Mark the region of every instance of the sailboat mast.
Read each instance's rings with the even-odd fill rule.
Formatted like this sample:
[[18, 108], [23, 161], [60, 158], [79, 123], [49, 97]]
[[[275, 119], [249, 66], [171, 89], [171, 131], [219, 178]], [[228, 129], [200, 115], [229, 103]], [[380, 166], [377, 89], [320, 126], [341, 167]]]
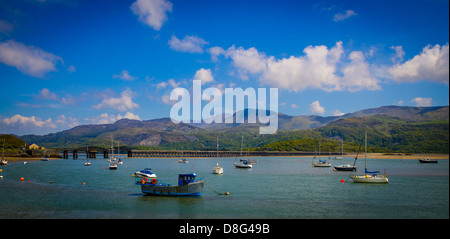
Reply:
[[217, 137], [217, 143], [216, 150], [217, 162], [218, 160], [218, 149], [219, 145], [218, 136]]
[[241, 141], [241, 150], [240, 155], [242, 159], [242, 154], [243, 140], [244, 136], [242, 136]]
[[365, 131], [365, 169], [367, 172], [367, 131]]

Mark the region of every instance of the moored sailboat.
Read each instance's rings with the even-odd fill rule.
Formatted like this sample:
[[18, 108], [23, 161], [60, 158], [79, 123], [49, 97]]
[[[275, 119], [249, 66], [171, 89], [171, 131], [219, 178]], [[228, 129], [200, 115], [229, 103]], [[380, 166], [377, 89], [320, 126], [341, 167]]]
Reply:
[[313, 162], [312, 163], [313, 167], [331, 167], [331, 163], [330, 163], [325, 160], [321, 160], [320, 157], [321, 148], [320, 139], [319, 142], [319, 156], [318, 158], [319, 162], [314, 162], [314, 160], [316, 157], [313, 158]]
[[217, 136], [217, 141], [216, 154], [217, 152], [216, 158], [217, 162], [215, 167], [213, 169], [213, 174], [223, 174], [223, 169], [220, 165], [219, 167], [218, 158], [218, 151], [219, 143], [218, 138]]
[[237, 168], [251, 168], [253, 167], [251, 162], [245, 159], [242, 159], [242, 153], [243, 141], [243, 137], [242, 135], [241, 144], [241, 148], [240, 157], [239, 161], [235, 162], [234, 165]]
[[363, 175], [351, 175], [350, 178], [356, 183], [388, 183], [389, 181], [385, 170], [384, 175], [377, 174], [381, 171], [368, 171], [367, 166], [367, 132], [365, 132], [365, 174]]

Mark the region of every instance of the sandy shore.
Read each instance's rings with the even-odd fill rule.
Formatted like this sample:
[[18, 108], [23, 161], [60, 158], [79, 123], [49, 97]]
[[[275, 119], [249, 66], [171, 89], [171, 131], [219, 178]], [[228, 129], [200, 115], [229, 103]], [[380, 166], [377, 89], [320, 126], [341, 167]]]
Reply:
[[[28, 158], [22, 157], [5, 157], [5, 158], [9, 163], [12, 162], [16, 162], [33, 161], [38, 161], [42, 159], [39, 157], [26, 157]], [[47, 159], [52, 160], [60, 159], [62, 158], [49, 158]]]

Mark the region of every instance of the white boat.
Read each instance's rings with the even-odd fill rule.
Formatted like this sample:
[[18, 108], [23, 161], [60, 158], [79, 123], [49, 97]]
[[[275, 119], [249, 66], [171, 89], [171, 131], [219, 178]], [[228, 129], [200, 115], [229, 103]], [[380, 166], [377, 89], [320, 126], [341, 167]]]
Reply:
[[0, 161], [0, 165], [7, 165], [8, 163], [8, 162], [4, 157], [4, 152], [5, 142], [5, 138], [3, 141], [2, 159]]
[[377, 174], [380, 172], [378, 171], [368, 171], [367, 168], [367, 130], [365, 133], [365, 174], [363, 175], [351, 175], [350, 178], [356, 183], [388, 183], [389, 181], [385, 170], [384, 175]]
[[112, 170], [116, 170], [117, 168], [117, 164], [114, 162], [113, 162], [109, 165], [109, 169]]
[[178, 160], [177, 163], [181, 163], [185, 164], [189, 162], [190, 161], [184, 158], [182, 158]]
[[218, 138], [217, 136], [217, 146], [216, 151], [217, 153], [216, 157], [217, 161], [216, 165], [213, 169], [213, 174], [223, 174], [223, 169], [220, 165], [219, 167], [218, 160], [218, 149], [219, 145]]
[[239, 161], [234, 163], [234, 166], [237, 168], [252, 168], [252, 163], [248, 160], [242, 159], [242, 153], [243, 141], [243, 137], [242, 135], [241, 146], [241, 150], [240, 155], [241, 159], [239, 159]]
[[331, 167], [331, 163], [329, 163], [325, 160], [322, 161], [320, 158], [321, 147], [320, 140], [319, 141], [319, 156], [318, 158], [319, 162], [314, 162], [314, 159], [316, 159], [316, 157], [313, 158], [312, 165], [314, 167]]
[[43, 158], [42, 156], [40, 160], [43, 161], [49, 161], [48, 157], [44, 156]]
[[240, 161], [239, 162], [235, 162], [234, 165], [237, 168], [252, 168], [252, 166], [251, 162], [250, 162], [247, 160], [240, 159]]
[[116, 159], [114, 155], [113, 139], [112, 137], [111, 153], [111, 157], [108, 160], [109, 163], [110, 161], [109, 169], [112, 170], [116, 170], [118, 166], [117, 167]]
[[151, 171], [151, 168], [144, 168], [146, 169], [136, 172], [135, 171], [135, 176], [141, 178], [155, 178], [157, 177], [156, 174]]
[[91, 166], [91, 163], [88, 161], [86, 161], [84, 165], [87, 166]]

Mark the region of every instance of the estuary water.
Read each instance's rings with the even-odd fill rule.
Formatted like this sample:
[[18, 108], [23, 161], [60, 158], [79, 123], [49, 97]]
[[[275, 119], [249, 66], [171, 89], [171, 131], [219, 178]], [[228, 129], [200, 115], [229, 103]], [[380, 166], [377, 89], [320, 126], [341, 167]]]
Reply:
[[[219, 163], [224, 169], [224, 175], [212, 175], [212, 169], [216, 164], [216, 158], [201, 158], [189, 159], [189, 164], [179, 164], [175, 158], [124, 158], [124, 165], [119, 165], [117, 170], [109, 170], [107, 159], [90, 159], [91, 166], [84, 166], [85, 159], [66, 159], [31, 162], [25, 165], [19, 162], [0, 167], [3, 179], [0, 179], [0, 199], [1, 205], [0, 218], [184, 218], [225, 218], [256, 219], [275, 218], [358, 218], [449, 218], [449, 160], [441, 160], [436, 164], [421, 164], [416, 160], [367, 159], [369, 170], [386, 170], [390, 181], [389, 184], [379, 185], [353, 183], [349, 177], [350, 173], [333, 171], [332, 168], [313, 168], [311, 164], [312, 158], [296, 157], [256, 157], [257, 164], [251, 169], [238, 169], [233, 166], [235, 158], [220, 158]], [[205, 185], [202, 197], [143, 196], [133, 177], [132, 173], [150, 167], [158, 175], [158, 181], [177, 185], [178, 174], [195, 172], [199, 178], [204, 177], [209, 186], [219, 192], [230, 192], [229, 196], [216, 194]], [[331, 160], [332, 166], [353, 161], [349, 160]], [[364, 171], [364, 161], [359, 159], [359, 166], [357, 174]]]

